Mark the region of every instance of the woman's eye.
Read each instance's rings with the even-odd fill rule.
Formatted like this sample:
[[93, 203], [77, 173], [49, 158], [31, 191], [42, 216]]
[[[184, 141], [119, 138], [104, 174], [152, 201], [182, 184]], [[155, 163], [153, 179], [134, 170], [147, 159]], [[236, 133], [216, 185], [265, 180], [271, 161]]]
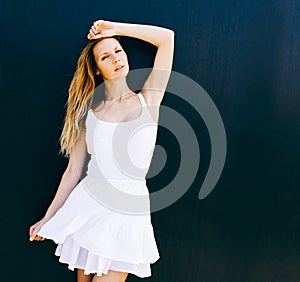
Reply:
[[[107, 55], [101, 58], [103, 59], [101, 59], [102, 61], [106, 58], [110, 56], [109, 55]], [[121, 50], [116, 50], [116, 53], [123, 51]]]

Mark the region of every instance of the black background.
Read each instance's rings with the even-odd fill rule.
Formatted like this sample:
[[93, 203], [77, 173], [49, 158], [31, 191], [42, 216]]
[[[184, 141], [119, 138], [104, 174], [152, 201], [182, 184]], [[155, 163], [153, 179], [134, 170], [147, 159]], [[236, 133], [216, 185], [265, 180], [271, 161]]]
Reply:
[[[198, 200], [198, 193], [208, 168], [210, 157], [210, 142], [207, 130], [200, 116], [187, 105], [167, 93], [162, 104], [175, 108], [190, 121], [199, 139], [201, 154], [200, 169], [193, 186], [175, 204], [151, 215], [161, 259], [152, 266], [152, 277], [144, 280], [158, 281], [249, 282], [272, 281], [277, 282], [300, 281], [300, 212], [299, 197], [300, 87], [300, 1], [220, 1], [156, 1], [69, 1], [2, 1], [0, 5], [1, 45], [0, 81], [2, 105], [1, 134], [2, 183], [1, 188], [1, 218], [2, 266], [1, 281], [75, 281], [75, 273], [71, 271], [54, 256], [55, 245], [52, 241], [28, 242], [28, 227], [41, 218], [53, 197], [68, 160], [58, 155], [58, 139], [61, 131], [68, 87], [75, 69], [78, 56], [87, 42], [86, 36], [93, 21], [98, 19], [156, 25], [170, 28], [175, 31], [175, 49], [173, 70], [192, 78], [207, 91], [221, 114], [227, 135], [227, 158], [221, 178], [211, 194], [203, 200]], [[134, 39], [124, 38], [123, 45], [128, 54], [131, 69], [151, 67], [156, 50], [150, 44]], [[160, 129], [157, 142], [163, 145], [167, 152], [177, 152], [174, 137]], [[157, 183], [162, 183], [169, 176], [161, 175], [149, 181], [149, 189], [154, 191]], [[137, 277], [130, 275], [127, 281], [139, 281]]]

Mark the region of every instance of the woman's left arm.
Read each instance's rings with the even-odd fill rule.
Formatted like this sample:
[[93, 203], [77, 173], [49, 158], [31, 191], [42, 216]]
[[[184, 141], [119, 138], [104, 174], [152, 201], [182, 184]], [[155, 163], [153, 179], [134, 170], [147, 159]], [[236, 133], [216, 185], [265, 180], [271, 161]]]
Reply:
[[159, 105], [161, 102], [166, 89], [172, 68], [174, 51], [174, 31], [166, 28], [150, 25], [114, 22], [100, 20], [95, 22], [90, 31], [88, 38], [91, 39], [116, 35], [132, 37], [140, 39], [150, 43], [156, 46], [157, 50], [154, 61], [153, 68], [145, 82], [141, 91], [148, 105]]

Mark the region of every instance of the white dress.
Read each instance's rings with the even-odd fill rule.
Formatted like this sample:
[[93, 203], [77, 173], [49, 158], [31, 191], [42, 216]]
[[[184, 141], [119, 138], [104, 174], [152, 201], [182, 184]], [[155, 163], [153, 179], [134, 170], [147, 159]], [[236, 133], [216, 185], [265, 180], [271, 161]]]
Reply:
[[86, 135], [87, 149], [92, 158], [88, 164], [87, 174], [76, 186], [63, 205], [55, 214], [40, 230], [37, 234], [45, 238], [51, 239], [58, 245], [55, 252], [60, 262], [68, 264], [68, 268], [72, 270], [76, 268], [84, 269], [85, 274], [94, 273], [99, 276], [106, 274], [111, 270], [131, 273], [142, 278], [151, 276], [150, 264], [155, 263], [160, 258], [155, 239], [151, 219], [149, 194], [145, 178], [149, 168], [155, 146], [157, 131], [157, 124], [152, 119], [142, 94], [137, 94], [142, 105], [140, 114], [138, 118], [127, 122], [107, 122], [97, 118], [91, 108], [88, 112], [86, 122]]

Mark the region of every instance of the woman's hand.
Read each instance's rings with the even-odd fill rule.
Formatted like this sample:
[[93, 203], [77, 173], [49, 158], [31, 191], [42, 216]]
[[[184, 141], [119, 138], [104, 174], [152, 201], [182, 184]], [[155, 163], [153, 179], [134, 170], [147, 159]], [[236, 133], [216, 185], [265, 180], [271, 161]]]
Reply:
[[117, 35], [116, 29], [114, 23], [109, 21], [99, 20], [94, 22], [87, 36], [88, 39], [93, 40], [91, 39], [96, 39], [104, 37], [108, 37], [112, 36]]
[[47, 221], [44, 217], [43, 219], [39, 221], [30, 227], [29, 232], [29, 236], [30, 236], [29, 240], [32, 241], [44, 241], [45, 239], [45, 238], [38, 235], [37, 234], [42, 227]]

